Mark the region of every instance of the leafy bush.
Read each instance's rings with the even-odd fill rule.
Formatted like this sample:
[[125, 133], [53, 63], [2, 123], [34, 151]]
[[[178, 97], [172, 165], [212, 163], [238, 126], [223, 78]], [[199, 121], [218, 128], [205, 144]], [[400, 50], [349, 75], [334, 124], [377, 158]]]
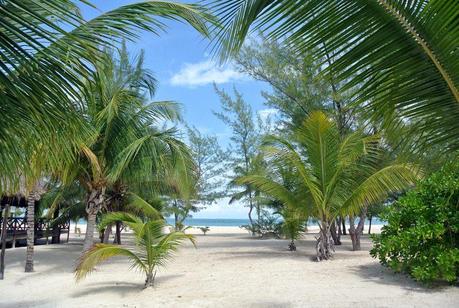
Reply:
[[437, 280], [456, 281], [459, 273], [459, 164], [455, 164], [443, 168], [418, 184], [418, 186], [387, 208], [381, 217], [389, 223], [384, 226], [380, 235], [373, 236], [374, 246], [370, 253], [374, 257], [379, 258], [380, 262], [398, 272], [405, 272], [411, 275], [414, 279], [424, 282], [431, 282]]

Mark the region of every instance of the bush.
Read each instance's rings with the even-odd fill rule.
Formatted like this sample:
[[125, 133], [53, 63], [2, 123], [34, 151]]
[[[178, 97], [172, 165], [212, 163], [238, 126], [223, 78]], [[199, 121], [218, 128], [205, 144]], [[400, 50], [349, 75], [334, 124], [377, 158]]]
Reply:
[[389, 267], [398, 272], [404, 272], [409, 274], [416, 280], [428, 283], [437, 280], [456, 281], [459, 273], [459, 164], [445, 167], [424, 180], [415, 188], [386, 209], [382, 216], [383, 220], [387, 221], [387, 225], [382, 228], [381, 235], [373, 235], [374, 247], [370, 252], [373, 257], [378, 258], [382, 264]]

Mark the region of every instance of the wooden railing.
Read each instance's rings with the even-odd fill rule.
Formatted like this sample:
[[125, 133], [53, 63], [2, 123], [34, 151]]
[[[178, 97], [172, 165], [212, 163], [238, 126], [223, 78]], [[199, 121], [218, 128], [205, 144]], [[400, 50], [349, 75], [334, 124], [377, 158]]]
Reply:
[[[39, 219], [35, 221], [34, 232], [35, 239], [46, 237], [48, 239], [49, 235], [53, 238], [52, 243], [60, 243], [60, 235], [63, 233], [67, 233], [67, 241], [68, 241], [70, 225], [70, 220], [62, 224], [59, 224], [53, 227], [49, 222], [43, 219]], [[16, 240], [26, 238], [28, 225], [26, 217], [9, 217], [7, 221], [7, 241], [13, 241], [13, 247]], [[2, 230], [3, 219], [0, 219], [0, 230]]]

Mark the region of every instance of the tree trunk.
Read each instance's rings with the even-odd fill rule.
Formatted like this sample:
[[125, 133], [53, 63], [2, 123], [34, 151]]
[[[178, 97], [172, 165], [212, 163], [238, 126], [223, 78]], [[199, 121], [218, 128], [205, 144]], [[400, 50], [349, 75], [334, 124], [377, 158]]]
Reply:
[[342, 233], [343, 235], [347, 235], [346, 229], [345, 220], [346, 217], [341, 217], [342, 221]]
[[29, 193], [27, 200], [27, 244], [26, 257], [25, 272], [33, 272], [34, 268], [33, 260], [35, 235], [34, 233], [35, 225], [35, 205], [36, 195], [33, 191]]
[[355, 218], [352, 216], [350, 216], [350, 227], [349, 231], [351, 238], [353, 249], [353, 251], [357, 251], [361, 250], [361, 241], [360, 241], [364, 225], [367, 210], [365, 207], [361, 212], [359, 216], [360, 219], [356, 229], [355, 226]]
[[156, 270], [154, 273], [147, 273], [144, 288], [152, 287], [154, 286], [154, 282], [156, 274]]
[[99, 190], [93, 189], [88, 196], [86, 205], [87, 221], [86, 231], [83, 248], [83, 252], [89, 249], [93, 246], [94, 242], [94, 233], [96, 222], [96, 217], [102, 206], [104, 201], [105, 187]]
[[[60, 242], [60, 230], [58, 225], [57, 224], [53, 226], [52, 227], [52, 236], [51, 243], [54, 244], [59, 244]], [[59, 215], [58, 210], [54, 212], [53, 217], [54, 219], [58, 218]]]
[[336, 227], [336, 223], [334, 220], [331, 224], [330, 228], [330, 232], [334, 243], [334, 245], [341, 245], [341, 241], [340, 241], [338, 233]]
[[341, 238], [342, 232], [342, 218], [343, 217], [339, 216], [336, 221], [336, 224], [338, 228], [338, 240], [342, 239]]
[[116, 224], [116, 230], [115, 243], [119, 245], [121, 245], [121, 222], [117, 221]]
[[112, 225], [110, 224], [108, 225], [107, 225], [104, 231], [103, 242], [103, 243], [107, 243], [109, 242], [109, 238], [112, 230]]
[[0, 280], [4, 280], [4, 276], [5, 262], [4, 264], [6, 249], [6, 238], [8, 219], [10, 210], [10, 206], [9, 203], [6, 203], [2, 213], [2, 221], [1, 240], [1, 244], [0, 265]]
[[317, 238], [316, 250], [317, 254], [317, 261], [327, 260], [331, 258], [333, 254], [334, 250], [334, 246], [332, 237], [330, 231], [330, 226], [328, 222], [322, 222], [320, 226], [319, 237], [320, 238]]
[[248, 214], [249, 222], [250, 220], [250, 225], [254, 226], [253, 225], [252, 214], [253, 209], [253, 205], [251, 203], [250, 205]]
[[374, 216], [370, 215], [369, 220], [369, 225], [368, 234], [371, 234], [372, 218]]
[[260, 222], [261, 218], [261, 207], [258, 203], [258, 201], [256, 206], [257, 214], [257, 221]]

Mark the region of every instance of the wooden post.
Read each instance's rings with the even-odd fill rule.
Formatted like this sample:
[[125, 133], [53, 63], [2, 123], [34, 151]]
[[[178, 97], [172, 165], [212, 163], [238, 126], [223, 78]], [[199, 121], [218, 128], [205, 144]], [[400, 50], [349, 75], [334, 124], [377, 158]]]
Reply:
[[1, 240], [1, 244], [0, 265], [0, 280], [4, 280], [4, 275], [5, 263], [4, 263], [6, 248], [7, 228], [8, 220], [10, 205], [7, 203], [4, 208], [2, 214], [2, 223]]

